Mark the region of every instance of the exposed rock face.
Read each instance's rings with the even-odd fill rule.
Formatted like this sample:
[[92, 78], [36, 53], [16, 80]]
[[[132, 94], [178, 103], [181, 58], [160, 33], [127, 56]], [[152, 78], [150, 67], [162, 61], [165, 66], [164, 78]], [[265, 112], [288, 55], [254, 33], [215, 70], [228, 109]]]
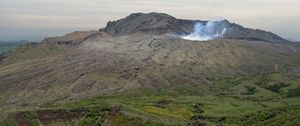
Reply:
[[100, 31], [104, 31], [111, 34], [116, 36], [125, 35], [131, 34], [137, 32], [141, 32], [159, 35], [161, 34], [172, 33], [180, 33], [178, 34], [189, 33], [193, 31], [194, 24], [198, 21], [176, 19], [176, 18], [166, 14], [160, 13], [151, 13], [147, 14], [141, 13], [135, 13], [117, 21], [108, 22], [106, 27], [104, 29], [100, 29]]
[[262, 30], [256, 29], [244, 28], [244, 27], [234, 23], [231, 23], [226, 20], [224, 22], [227, 27], [227, 30], [225, 34], [224, 33], [224, 38], [229, 39], [241, 39], [253, 41], [253, 40], [256, 41], [274, 42], [276, 43], [279, 42], [289, 42], [289, 41], [284, 39], [277, 35], [270, 32], [267, 32]]
[[[161, 13], [150, 13], [146, 14], [142, 13], [137, 13], [129, 15], [125, 18], [116, 21], [108, 22], [106, 27], [100, 30], [108, 33], [115, 36], [126, 35], [138, 32], [140, 32], [157, 35], [168, 34], [175, 34], [179, 35], [186, 34], [193, 32], [194, 25], [197, 23], [202, 23], [204, 24], [208, 22], [206, 21], [194, 20], [190, 20], [178, 19], [169, 15]], [[227, 20], [223, 20], [222, 25], [226, 26], [227, 30], [223, 38], [228, 39], [240, 39], [251, 40], [271, 42], [288, 42], [288, 41], [272, 33], [261, 30], [257, 30], [246, 28], [234, 23], [231, 23]]]

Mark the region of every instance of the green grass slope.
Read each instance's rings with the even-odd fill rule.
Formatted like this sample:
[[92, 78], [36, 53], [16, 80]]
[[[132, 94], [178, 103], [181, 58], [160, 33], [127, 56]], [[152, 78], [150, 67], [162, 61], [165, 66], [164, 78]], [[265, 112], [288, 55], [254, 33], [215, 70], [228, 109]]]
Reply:
[[[299, 74], [279, 73], [270, 73], [272, 74], [261, 75], [254, 77], [245, 77], [241, 79], [229, 79], [225, 81], [215, 81], [215, 83], [227, 85], [223, 87], [216, 85], [212, 87], [213, 93], [209, 95], [200, 96], [194, 95], [167, 94], [163, 92], [155, 92], [150, 90], [142, 89], [145, 93], [137, 94], [126, 94], [115, 96], [103, 96], [90, 98], [81, 100], [69, 101], [53, 101], [41, 104], [26, 104], [21, 107], [15, 108], [1, 109], [2, 113], [16, 113], [14, 114], [3, 114], [1, 117], [1, 125], [19, 125], [18, 117], [18, 113], [31, 113], [31, 115], [26, 115], [27, 120], [32, 124], [36, 122], [45, 123], [38, 113], [40, 111], [53, 111], [57, 113], [57, 110], [64, 111], [66, 116], [71, 112], [80, 110], [84, 110], [84, 114], [80, 116], [79, 115], [69, 120], [58, 120], [55, 118], [49, 118], [53, 121], [45, 121], [51, 125], [63, 125], [86, 126], [96, 125], [119, 126], [127, 126], [131, 125], [142, 126], [155, 126], [159, 125], [163, 126], [198, 125], [204, 125], [213, 126], [217, 125], [240, 126], [246, 125], [259, 126], [268, 126], [281, 125], [288, 126], [299, 125], [300, 99], [300, 94], [294, 94], [294, 92], [299, 92]], [[278, 88], [269, 88], [284, 81], [290, 85], [279, 86]], [[256, 88], [248, 88], [252, 86]]]

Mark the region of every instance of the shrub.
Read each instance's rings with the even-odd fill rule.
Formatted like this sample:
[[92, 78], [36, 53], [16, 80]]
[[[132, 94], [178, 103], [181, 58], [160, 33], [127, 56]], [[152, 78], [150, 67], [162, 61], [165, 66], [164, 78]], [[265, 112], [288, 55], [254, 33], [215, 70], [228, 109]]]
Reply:
[[101, 106], [96, 106], [94, 107], [89, 109], [89, 110], [85, 117], [80, 121], [79, 125], [82, 126], [83, 126], [100, 125], [104, 122], [107, 117], [109, 112], [112, 109], [110, 108], [109, 108]]
[[257, 91], [256, 87], [250, 86], [246, 86], [245, 87], [247, 90], [247, 92], [242, 94], [246, 95], [251, 95], [256, 93]]
[[265, 88], [271, 91], [277, 93], [279, 93], [280, 89], [286, 87], [290, 86], [290, 84], [285, 84], [284, 82], [281, 82], [277, 83], [273, 85], [272, 85]]
[[298, 88], [288, 90], [287, 96], [290, 97], [300, 96], [300, 86], [296, 87]]

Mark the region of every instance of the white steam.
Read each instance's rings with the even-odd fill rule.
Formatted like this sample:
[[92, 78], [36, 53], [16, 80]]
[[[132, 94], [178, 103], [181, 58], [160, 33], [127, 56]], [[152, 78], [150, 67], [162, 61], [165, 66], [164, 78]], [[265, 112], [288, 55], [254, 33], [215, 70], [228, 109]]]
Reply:
[[222, 38], [224, 34], [225, 34], [227, 30], [223, 22], [225, 20], [220, 20], [216, 21], [209, 21], [205, 23], [201, 22], [195, 24], [194, 29], [194, 31], [190, 34], [182, 36], [180, 36], [181, 38], [191, 40], [196, 40], [203, 41], [215, 39], [220, 38]]

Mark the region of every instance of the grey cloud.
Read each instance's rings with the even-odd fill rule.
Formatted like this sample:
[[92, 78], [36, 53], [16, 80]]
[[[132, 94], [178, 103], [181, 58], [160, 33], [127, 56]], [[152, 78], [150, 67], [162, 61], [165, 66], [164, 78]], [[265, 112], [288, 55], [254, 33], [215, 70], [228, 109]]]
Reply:
[[[9, 39], [25, 39], [34, 40], [41, 39], [41, 37], [34, 37], [35, 35], [40, 36], [63, 34], [63, 33], [72, 32], [72, 30], [82, 30], [97, 29], [105, 26], [106, 22], [110, 20], [116, 20], [134, 12], [161, 12], [168, 13], [179, 18], [204, 19], [211, 19], [215, 17], [222, 17], [245, 26], [269, 30], [285, 37], [300, 40], [300, 37], [296, 34], [300, 32], [299, 24], [300, 17], [299, 0], [242, 0], [173, 0], [97, 0], [0, 0], [0, 40]], [[28, 35], [28, 31], [32, 31], [32, 34]]]

